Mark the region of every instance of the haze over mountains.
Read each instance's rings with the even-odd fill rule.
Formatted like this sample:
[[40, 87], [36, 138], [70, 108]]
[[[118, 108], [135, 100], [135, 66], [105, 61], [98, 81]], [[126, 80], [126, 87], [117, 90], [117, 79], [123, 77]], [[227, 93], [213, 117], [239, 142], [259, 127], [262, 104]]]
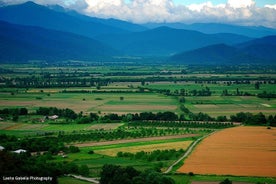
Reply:
[[140, 25], [114, 19], [102, 19], [86, 16], [59, 6], [43, 6], [30, 2], [18, 5], [0, 7], [0, 62], [25, 62], [29, 60], [61, 61], [68, 60], [73, 60], [94, 61], [100, 58], [103, 59], [111, 60], [116, 56], [122, 56], [161, 57], [171, 62], [190, 64], [202, 63], [211, 64], [254, 63], [275, 63], [276, 59], [276, 35], [276, 30], [270, 28], [260, 27], [249, 27], [220, 24], [198, 24], [186, 25], [181, 23], [169, 24], [154, 24]]

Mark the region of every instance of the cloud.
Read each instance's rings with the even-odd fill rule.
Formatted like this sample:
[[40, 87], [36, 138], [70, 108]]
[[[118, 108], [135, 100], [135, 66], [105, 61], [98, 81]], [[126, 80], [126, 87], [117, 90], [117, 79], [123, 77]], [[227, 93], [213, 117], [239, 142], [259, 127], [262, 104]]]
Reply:
[[[34, 2], [41, 4], [58, 4], [73, 9], [91, 16], [106, 18], [116, 18], [137, 23], [158, 22], [181, 22], [185, 23], [204, 22], [209, 22], [226, 23], [244, 25], [252, 25], [259, 26], [259, 25], [276, 28], [276, 5], [266, 5], [263, 7], [258, 7], [254, 0], [228, 0], [226, 3], [214, 5], [211, 0], [202, 3], [186, 5], [174, 3], [174, 0], [99, 0], [34, 0]], [[23, 0], [2, 0], [3, 3], [16, 4], [25, 1]]]
[[123, 0], [85, 0], [88, 5], [88, 9], [85, 9], [85, 13], [92, 16], [98, 16], [104, 18], [109, 18], [111, 17], [139, 23], [154, 22], [182, 22], [186, 23], [201, 22], [213, 22], [228, 23], [246, 25], [261, 25], [276, 28], [276, 7], [273, 5], [268, 5], [265, 7], [257, 7], [254, 0], [229, 0], [223, 4], [214, 5], [210, 0], [203, 3], [186, 5], [176, 4], [171, 0], [132, 0], [128, 3]]
[[263, 7], [274, 9], [276, 10], [276, 4], [272, 5], [266, 5]]
[[227, 4], [231, 7], [234, 8], [245, 8], [253, 6], [255, 6], [255, 1], [253, 0], [228, 0]]

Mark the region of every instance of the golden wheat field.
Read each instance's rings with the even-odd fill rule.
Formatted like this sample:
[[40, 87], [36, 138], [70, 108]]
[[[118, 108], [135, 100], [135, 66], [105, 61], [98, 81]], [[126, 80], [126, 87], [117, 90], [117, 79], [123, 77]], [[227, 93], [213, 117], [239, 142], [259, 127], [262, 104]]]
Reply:
[[175, 150], [183, 149], [187, 149], [192, 142], [193, 141], [183, 141], [179, 142], [164, 143], [145, 145], [135, 146], [131, 146], [121, 147], [109, 149], [95, 150], [95, 153], [100, 154], [112, 156], [116, 156], [118, 152], [126, 152], [135, 153], [141, 151], [150, 152], [156, 150], [177, 149]]
[[276, 128], [267, 129], [266, 127], [252, 127], [243, 126], [239, 127], [231, 128], [220, 131], [208, 137], [201, 142], [184, 162], [184, 165], [177, 172], [185, 173], [192, 172], [198, 174], [212, 174], [225, 175], [248, 176], [253, 176], [276, 177]]

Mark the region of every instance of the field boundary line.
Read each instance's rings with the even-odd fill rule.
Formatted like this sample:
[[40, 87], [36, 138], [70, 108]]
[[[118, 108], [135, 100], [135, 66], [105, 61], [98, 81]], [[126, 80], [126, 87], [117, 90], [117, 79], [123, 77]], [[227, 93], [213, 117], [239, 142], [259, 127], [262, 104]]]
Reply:
[[169, 166], [167, 170], [162, 173], [167, 174], [170, 172], [171, 172], [171, 171], [175, 165], [176, 165], [189, 155], [200, 141], [213, 134], [219, 131], [220, 130], [217, 130], [213, 132], [197, 139], [196, 141], [192, 143], [184, 154], [183, 156], [182, 156], [170, 166]]

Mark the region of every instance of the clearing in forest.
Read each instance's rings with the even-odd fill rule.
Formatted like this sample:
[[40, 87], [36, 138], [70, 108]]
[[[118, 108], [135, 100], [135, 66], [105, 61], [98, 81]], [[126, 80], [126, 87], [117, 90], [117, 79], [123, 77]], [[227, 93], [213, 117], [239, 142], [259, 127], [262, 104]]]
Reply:
[[218, 132], [205, 139], [196, 147], [194, 151], [184, 162], [184, 164], [178, 171], [182, 173], [187, 173], [192, 172], [198, 174], [210, 174], [225, 175], [248, 176], [253, 176], [276, 177], [276, 128], [268, 129], [265, 127], [251, 127], [243, 126], [241, 127], [230, 128]]

